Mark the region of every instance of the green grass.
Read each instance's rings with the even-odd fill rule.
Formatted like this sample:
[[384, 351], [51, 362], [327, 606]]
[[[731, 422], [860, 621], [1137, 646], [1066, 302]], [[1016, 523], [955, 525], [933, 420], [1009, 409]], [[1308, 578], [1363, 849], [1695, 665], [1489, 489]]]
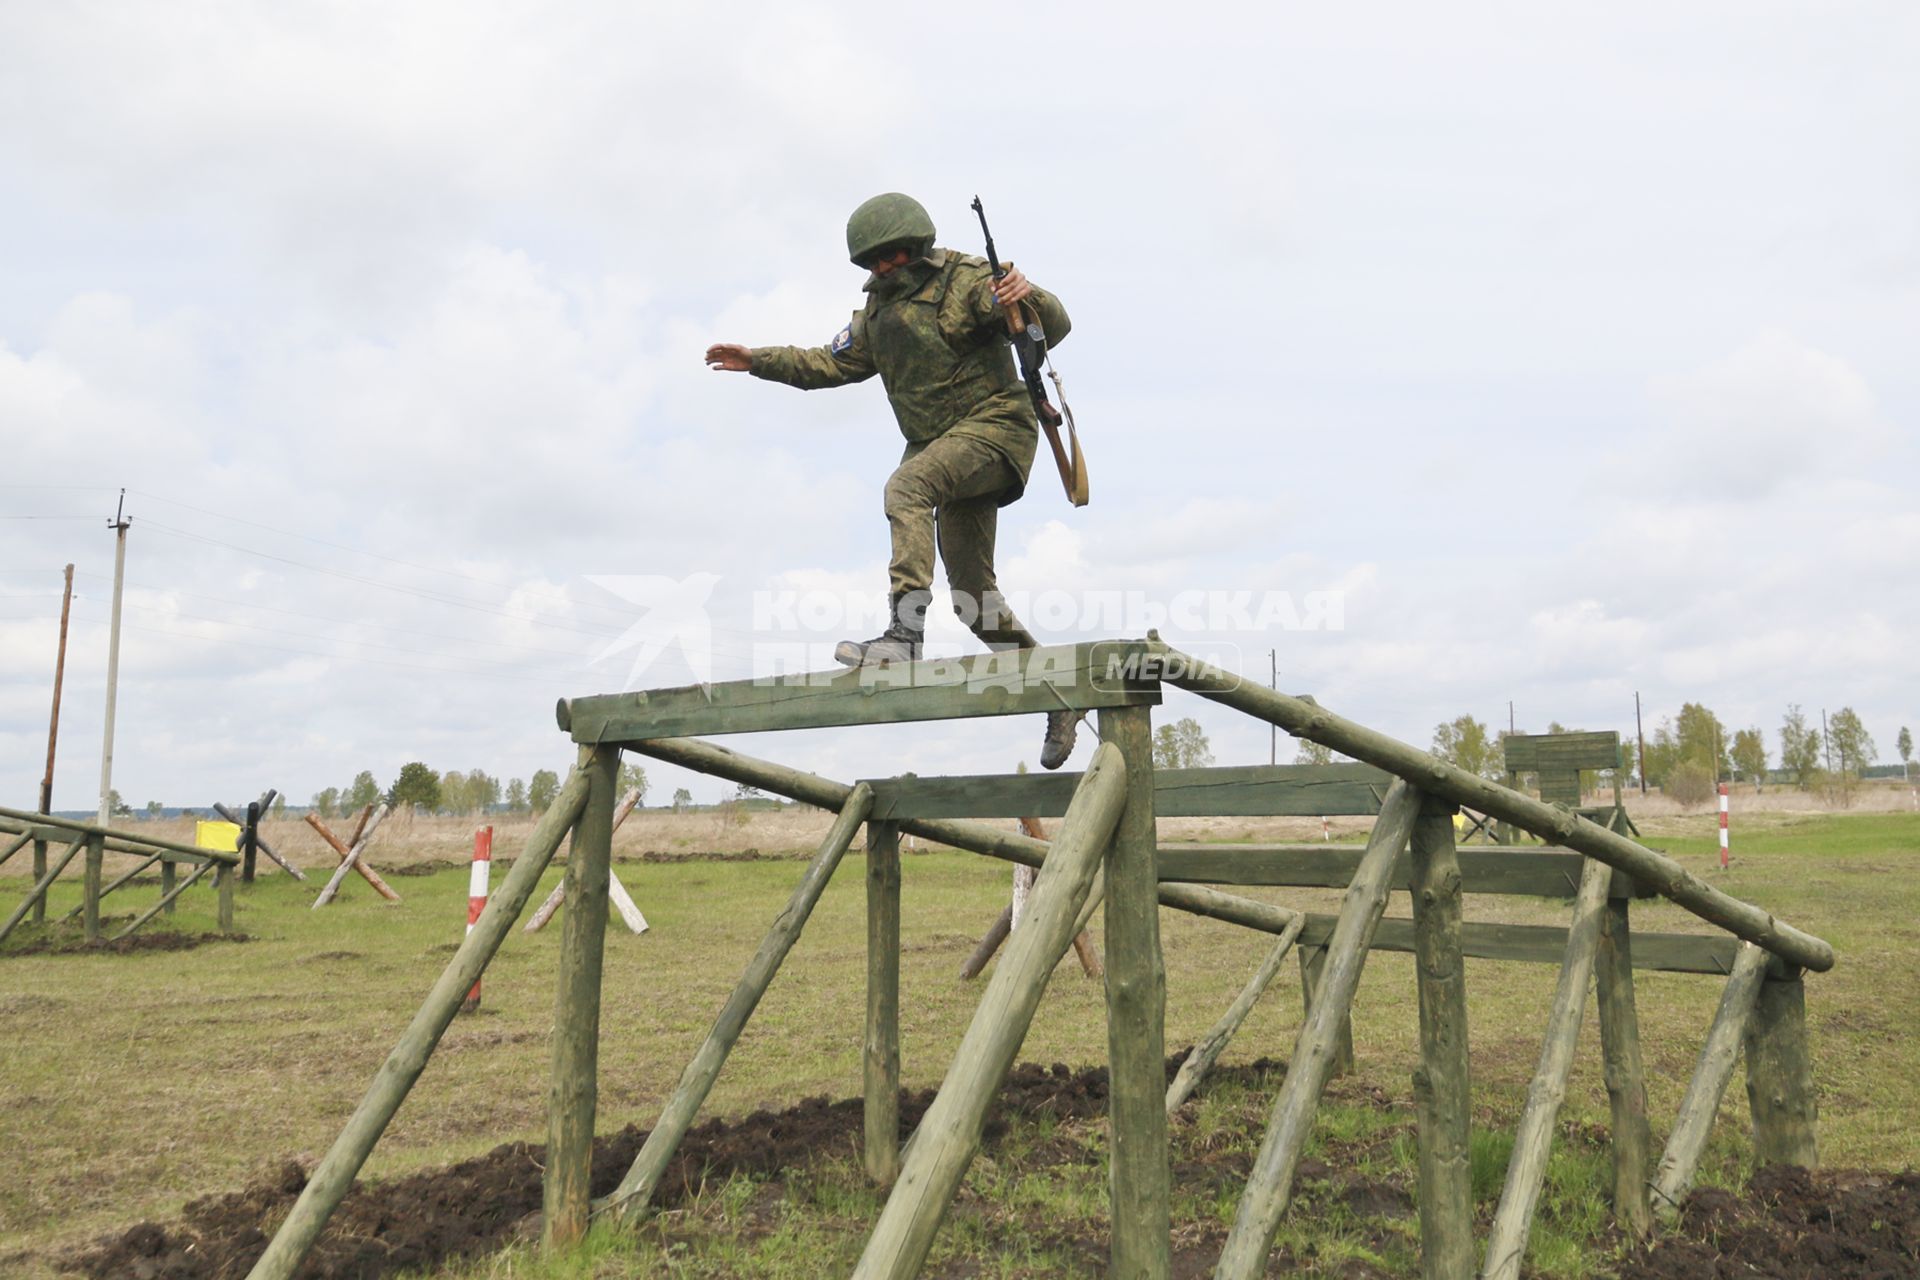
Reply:
[[[334, 907], [307, 910], [315, 891], [276, 873], [238, 895], [238, 923], [256, 942], [124, 955], [8, 955], [32, 928], [0, 948], [0, 1106], [7, 1116], [0, 1203], [0, 1272], [49, 1276], [48, 1253], [143, 1219], [168, 1220], [187, 1198], [237, 1188], [289, 1156], [323, 1153], [462, 934], [467, 877], [454, 870], [393, 880], [406, 902], [388, 906], [354, 880]], [[1906, 1122], [1920, 1068], [1919, 816], [1865, 814], [1735, 825], [1733, 868], [1719, 872], [1713, 815], [1665, 821], [1647, 837], [1715, 884], [1833, 942], [1839, 965], [1807, 980], [1810, 1035], [1819, 1086], [1823, 1162], [1891, 1169], [1920, 1164], [1920, 1129]], [[799, 875], [799, 862], [621, 863], [617, 870], [655, 927], [638, 939], [615, 928], [607, 950], [600, 1129], [649, 1123]], [[634, 1237], [595, 1236], [584, 1252], [556, 1262], [523, 1248], [437, 1274], [450, 1277], [815, 1276], [848, 1270], [879, 1204], [850, 1160], [838, 1157], [767, 1183], [729, 1181]], [[372, 1177], [446, 1163], [514, 1138], [541, 1141], [559, 929], [514, 934], [487, 975], [483, 1012], [458, 1020], [369, 1163]], [[859, 1090], [865, 898], [857, 854], [840, 873], [725, 1069], [705, 1112], [713, 1116]], [[1018, 1128], [973, 1171], [936, 1249], [940, 1265], [987, 1275], [1090, 1275], [1087, 1240], [1104, 1240], [1105, 1180], [1099, 1124]], [[938, 1083], [983, 985], [958, 982], [957, 968], [1006, 898], [1004, 866], [944, 851], [905, 859], [902, 1072], [909, 1088]], [[1339, 1176], [1414, 1188], [1409, 1079], [1417, 1051], [1411, 959], [1382, 953], [1369, 962], [1353, 1016], [1360, 1078], [1336, 1085], [1308, 1153]], [[1473, 1172], [1484, 1216], [1497, 1196], [1510, 1129], [1536, 1061], [1555, 977], [1552, 967], [1470, 962], [1468, 973], [1476, 1111]], [[1590, 1012], [1534, 1237], [1531, 1265], [1543, 1276], [1604, 1275], [1605, 1129], [1607, 1109]], [[1228, 926], [1164, 912], [1170, 1051], [1203, 1033], [1259, 963], [1267, 943]], [[1333, 1181], [1304, 1180], [1279, 1241], [1310, 1275], [1352, 1258], [1410, 1275], [1418, 1236], [1413, 1218], [1352, 1212]], [[1713, 978], [1641, 974], [1638, 991], [1656, 1141], [1665, 1136], [1720, 990]], [[1175, 1122], [1177, 1167], [1246, 1160], [1263, 1132], [1271, 1092], [1226, 1087], [1205, 1094]], [[1021, 1057], [1090, 1066], [1106, 1058], [1103, 996], [1068, 963], [1054, 980]], [[1288, 1056], [1300, 1013], [1297, 977], [1272, 986], [1224, 1060]], [[1177, 1181], [1178, 1238], [1217, 1241], [1235, 1210], [1238, 1182], [1222, 1173]], [[1748, 1171], [1743, 1082], [1735, 1076], [1702, 1166], [1702, 1182], [1735, 1183]], [[1565, 904], [1476, 897], [1468, 918], [1563, 922]], [[1677, 907], [1636, 903], [1636, 928], [1705, 930]], [[173, 927], [212, 931], [212, 889], [189, 892]], [[1253, 890], [1251, 896], [1332, 911], [1337, 893]], [[156, 883], [109, 898], [108, 915], [126, 917], [157, 899]], [[70, 881], [56, 891], [53, 916], [78, 900]]]

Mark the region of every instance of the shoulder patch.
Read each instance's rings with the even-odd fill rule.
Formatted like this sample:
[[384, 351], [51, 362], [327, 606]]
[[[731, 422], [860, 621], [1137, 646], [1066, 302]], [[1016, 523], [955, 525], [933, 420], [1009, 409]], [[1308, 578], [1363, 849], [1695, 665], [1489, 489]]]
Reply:
[[837, 355], [846, 351], [851, 347], [853, 340], [853, 327], [851, 322], [833, 337], [830, 346], [830, 352]]

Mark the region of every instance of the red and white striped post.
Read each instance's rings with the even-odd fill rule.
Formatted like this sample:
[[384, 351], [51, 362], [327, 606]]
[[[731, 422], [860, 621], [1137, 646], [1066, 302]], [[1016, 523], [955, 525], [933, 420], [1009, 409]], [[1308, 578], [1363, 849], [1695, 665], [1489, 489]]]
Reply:
[[1324, 816], [1322, 817], [1323, 833], [1323, 841], [1330, 841], [1330, 826], [1328, 818]]
[[1729, 787], [1726, 782], [1718, 783], [1720, 865], [1723, 870], [1729, 867]]
[[[474, 837], [474, 850], [471, 868], [466, 932], [470, 933], [486, 906], [490, 890], [490, 870], [492, 827], [486, 826], [476, 830]], [[461, 1007], [463, 1013], [477, 1010], [481, 1001], [481, 981], [477, 978]]]

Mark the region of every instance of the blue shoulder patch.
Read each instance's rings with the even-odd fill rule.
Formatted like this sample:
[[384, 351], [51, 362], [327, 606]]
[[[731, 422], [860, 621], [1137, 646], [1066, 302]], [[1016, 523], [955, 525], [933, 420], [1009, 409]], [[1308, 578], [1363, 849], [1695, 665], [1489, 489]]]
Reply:
[[852, 345], [853, 339], [852, 325], [850, 323], [832, 338], [830, 346], [831, 353], [836, 355], [846, 351]]

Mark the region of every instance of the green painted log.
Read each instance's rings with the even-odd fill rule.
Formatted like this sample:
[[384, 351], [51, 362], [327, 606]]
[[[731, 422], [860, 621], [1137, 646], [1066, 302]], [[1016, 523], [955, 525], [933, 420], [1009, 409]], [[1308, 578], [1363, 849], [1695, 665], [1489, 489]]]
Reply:
[[[47, 848], [49, 842], [35, 834], [33, 842], [33, 856], [32, 879], [37, 883], [45, 876], [47, 867]], [[34, 898], [31, 905], [31, 917], [35, 924], [43, 923], [45, 918], [45, 896], [43, 894]], [[0, 938], [4, 938], [4, 931], [0, 931]]]
[[1158, 703], [1160, 695], [1156, 682], [1127, 675], [1145, 649], [1139, 641], [1099, 641], [922, 661], [561, 700], [556, 719], [576, 742], [632, 745], [644, 740], [685, 736], [1039, 713]]
[[[162, 859], [163, 855], [157, 851], [148, 855], [132, 869], [117, 877], [101, 889], [100, 894], [102, 898], [109, 895], [129, 882], [155, 862]], [[80, 914], [84, 907], [84, 902], [69, 910], [61, 920], [71, 920]], [[171, 886], [171, 879], [163, 883], [163, 896]], [[163, 863], [164, 868], [171, 869], [171, 863]]]
[[[248, 1274], [248, 1280], [291, 1280], [374, 1146], [424, 1068], [435, 1046], [455, 1017], [465, 997], [528, 902], [559, 845], [580, 814], [587, 798], [588, 778], [584, 771], [575, 769], [535, 827], [522, 854], [448, 964], [376, 1076], [351, 1118], [318, 1166], [262, 1256]], [[230, 885], [235, 872], [223, 865], [220, 877]]]
[[[174, 902], [177, 877], [175, 861], [162, 859], [161, 864], [161, 905], [166, 914], [172, 915], [174, 911]], [[201, 868], [212, 864], [202, 862]]]
[[1452, 821], [1456, 806], [1427, 797], [1423, 801], [1410, 839], [1409, 858], [1422, 1060], [1412, 1079], [1419, 1133], [1419, 1205], [1424, 1280], [1471, 1280], [1476, 1262], [1470, 1153], [1471, 1096], [1466, 988], [1462, 949], [1462, 881]]
[[128, 937], [162, 911], [171, 908], [174, 899], [181, 895], [217, 864], [208, 862], [201, 864], [184, 882], [165, 892], [159, 901], [112, 938], [113, 942]]
[[69, 845], [50, 869], [39, 875], [21, 903], [0, 928], [0, 942], [4, 941], [37, 903], [42, 903], [47, 892], [65, 868], [87, 844], [87, 837], [83, 834]]
[[91, 944], [100, 941], [100, 902], [104, 855], [104, 836], [92, 835], [87, 840], [82, 888], [83, 894], [83, 929], [85, 941]]
[[936, 1097], [904, 1152], [901, 1171], [853, 1274], [855, 1280], [907, 1280], [918, 1275], [941, 1222], [980, 1143], [985, 1116], [1020, 1047], [1051, 974], [1071, 943], [1075, 916], [1089, 891], [1128, 797], [1126, 763], [1118, 748], [1105, 742], [1096, 751], [1029, 898], [1020, 928], [1013, 932]]
[[1421, 801], [1420, 793], [1401, 780], [1390, 788], [1368, 843], [1366, 856], [1346, 895], [1315, 1005], [1297, 1036], [1286, 1077], [1215, 1274], [1218, 1280], [1251, 1280], [1265, 1274], [1272, 1241], [1290, 1200], [1296, 1167], [1311, 1129], [1320, 1096], [1332, 1074], [1339, 1028], [1349, 1011], [1367, 955], [1370, 939], [1385, 906], [1396, 863], [1404, 855]]
[[186, 855], [196, 861], [208, 859], [239, 864], [239, 855], [230, 852], [210, 850], [198, 846], [67, 818], [0, 806], [0, 819], [16, 830], [22, 827], [59, 830], [68, 833], [67, 838], [85, 834], [102, 834], [106, 836], [105, 848], [112, 851], [145, 854], [157, 849]]
[[863, 1061], [864, 1130], [863, 1154], [866, 1173], [878, 1186], [890, 1186], [899, 1173], [899, 1094], [901, 1070], [899, 1036], [900, 907], [901, 873], [898, 828], [890, 823], [868, 822], [866, 839], [867, 939], [867, 1011]]
[[[632, 744], [631, 750], [731, 781], [740, 782], [828, 810], [841, 810], [851, 790], [848, 785], [740, 753], [719, 745], [688, 739], [656, 739]], [[980, 823], [957, 820], [907, 819], [898, 822], [901, 831], [952, 847], [1036, 868], [1042, 865], [1048, 848], [1045, 842]], [[1285, 931], [1295, 913], [1284, 908], [1200, 886], [1161, 884], [1157, 895], [1162, 905], [1277, 935]]]
[[1779, 921], [1767, 912], [1711, 886], [1669, 858], [1573, 814], [1457, 768], [1431, 754], [1333, 714], [1315, 704], [1272, 691], [1156, 642], [1148, 647], [1160, 662], [1162, 679], [1412, 781], [1426, 791], [1490, 815], [1622, 870], [1695, 914], [1804, 968], [1823, 973], [1834, 965], [1834, 950], [1827, 942]]
[[[1299, 958], [1304, 1015], [1310, 1016], [1319, 997], [1327, 955], [1327, 941], [1337, 927], [1339, 917], [1310, 917], [1306, 925], [1324, 924], [1325, 928], [1317, 945], [1302, 946], [1299, 950]], [[1332, 1075], [1336, 1077], [1348, 1075], [1356, 1069], [1356, 1058], [1349, 1014], [1342, 1017], [1336, 1033], [1333, 1049]]]
[[1503, 1188], [1490, 1231], [1482, 1275], [1485, 1280], [1517, 1280], [1551, 1153], [1554, 1127], [1564, 1100], [1593, 974], [1594, 961], [1607, 902], [1608, 868], [1597, 861], [1590, 863], [1576, 899], [1564, 963], [1558, 981], [1541, 1055], [1518, 1126]]
[[[1733, 965], [1742, 942], [1724, 935], [1643, 933], [1636, 935], [1632, 960], [1637, 969], [1725, 976]], [[1568, 931], [1565, 926], [1523, 925], [1468, 921], [1462, 926], [1462, 951], [1469, 958], [1563, 964]], [[1400, 918], [1383, 918], [1372, 940], [1372, 949], [1412, 954], [1416, 948], [1412, 921]], [[1337, 917], [1309, 912], [1298, 946], [1302, 948], [1324, 948], [1337, 926]]]
[[1797, 974], [1784, 978], [1768, 977], [1761, 986], [1744, 1040], [1748, 1096], [1752, 1120], [1754, 1153], [1757, 1164], [1781, 1163], [1808, 1168], [1817, 1166], [1817, 1110], [1805, 1021], [1803, 980]]
[[548, 1133], [543, 1185], [543, 1247], [550, 1251], [574, 1246], [586, 1233], [590, 1208], [591, 1148], [597, 1103], [598, 1055], [602, 977], [608, 909], [613, 814], [618, 788], [619, 748], [582, 749], [579, 767], [587, 780], [587, 796], [573, 831], [564, 881], [566, 912], [562, 927], [548, 1107]]
[[1632, 969], [1634, 964], [1629, 901], [1616, 898], [1609, 901], [1596, 958], [1598, 1019], [1603, 1053], [1604, 1075], [1610, 1102], [1614, 1180], [1613, 1201], [1616, 1225], [1632, 1239], [1644, 1238], [1652, 1228], [1647, 1186], [1650, 1143], [1645, 1077], [1640, 1044]]
[[5, 848], [4, 852], [0, 852], [0, 865], [4, 865], [13, 855], [29, 844], [33, 842], [33, 832], [29, 830], [18, 835], [16, 839]]
[[[1345, 763], [1325, 765], [1245, 766], [1155, 770], [1156, 817], [1373, 815], [1379, 810], [1379, 797], [1393, 776], [1369, 765]], [[1065, 771], [1057, 773], [998, 774], [919, 777], [911, 774], [867, 780], [874, 790], [876, 815], [892, 820], [912, 818], [1054, 818], [1064, 813], [1081, 775]]]
[[[1345, 887], [1351, 880], [1362, 853], [1361, 847], [1320, 843], [1278, 844], [1182, 844], [1161, 843], [1159, 862], [1162, 881], [1291, 887]], [[1459, 851], [1456, 855], [1464, 893], [1570, 898], [1576, 893], [1586, 862], [1581, 854], [1555, 850], [1478, 848]], [[1616, 872], [1610, 892], [1615, 896], [1652, 896], [1629, 876]], [[1393, 886], [1397, 891], [1410, 888], [1405, 870]]]
[[235, 928], [234, 901], [234, 885], [237, 874], [237, 864], [222, 864], [216, 877], [217, 911], [217, 924], [222, 934], [232, 934]]
[[1700, 1158], [1726, 1088], [1738, 1060], [1745, 1031], [1754, 1009], [1765, 972], [1766, 953], [1752, 943], [1743, 946], [1727, 983], [1652, 1183], [1652, 1195], [1657, 1214], [1666, 1221], [1677, 1217], [1680, 1206], [1691, 1187]]
[[870, 813], [871, 793], [864, 785], [854, 788], [786, 905], [765, 936], [701, 1046], [697, 1050], [631, 1166], [611, 1196], [595, 1207], [595, 1214], [609, 1213], [628, 1226], [643, 1217], [661, 1176], [712, 1087], [731, 1050], [764, 993], [795, 942], [853, 838]]
[[1101, 710], [1098, 725], [1103, 746], [1118, 749], [1126, 768], [1126, 803], [1114, 828], [1105, 868], [1105, 937], [1109, 1056], [1109, 1104], [1110, 1276], [1166, 1278], [1170, 1270], [1170, 1178], [1167, 1130], [1164, 1028], [1166, 978], [1160, 940], [1151, 711], [1143, 706]]
[[1278, 972], [1305, 922], [1304, 917], [1296, 917], [1294, 925], [1282, 935], [1225, 1013], [1193, 1047], [1165, 1094], [1165, 1108], [1170, 1117], [1189, 1098], [1229, 1044], [1262, 994]]

